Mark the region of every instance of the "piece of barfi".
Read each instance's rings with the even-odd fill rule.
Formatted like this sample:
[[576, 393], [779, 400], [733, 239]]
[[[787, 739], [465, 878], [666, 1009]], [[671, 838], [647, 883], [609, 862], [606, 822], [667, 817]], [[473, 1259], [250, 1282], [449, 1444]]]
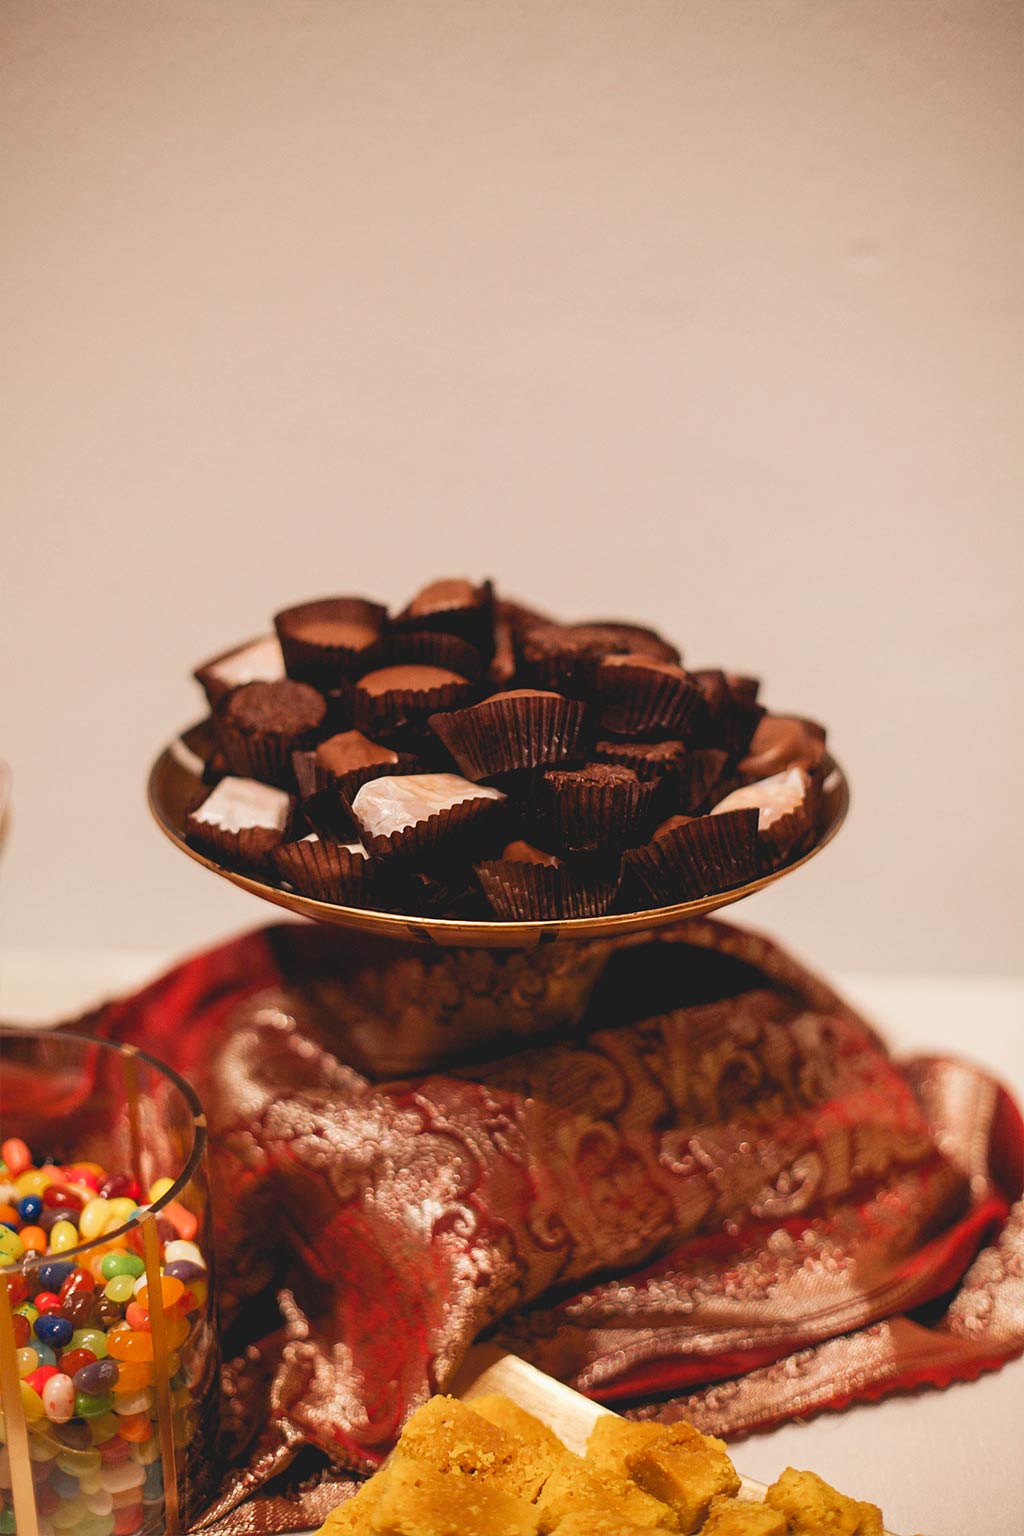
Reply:
[[541, 1517], [540, 1530], [544, 1533], [553, 1532], [566, 1517], [573, 1514], [600, 1513], [649, 1530], [662, 1529], [678, 1530], [678, 1522], [672, 1510], [628, 1479], [610, 1471], [602, 1471], [575, 1454], [566, 1452], [545, 1481], [537, 1502]]
[[687, 1533], [696, 1532], [706, 1519], [712, 1498], [717, 1495], [733, 1495], [739, 1491], [740, 1480], [729, 1458], [725, 1443], [715, 1437], [703, 1435], [689, 1424], [678, 1422], [665, 1427], [665, 1436], [626, 1455], [627, 1471], [640, 1487], [670, 1507], [678, 1517], [680, 1531]]
[[711, 1501], [709, 1513], [705, 1523], [701, 1528], [700, 1536], [787, 1536], [787, 1524], [785, 1516], [781, 1512], [761, 1503], [752, 1503], [727, 1496], [717, 1495]]
[[455, 1472], [496, 1483], [511, 1494], [529, 1501], [536, 1497], [550, 1469], [550, 1458], [537, 1456], [522, 1439], [488, 1420], [458, 1399], [436, 1395], [416, 1411], [405, 1425], [397, 1446], [397, 1457], [410, 1458], [439, 1472]]
[[462, 1472], [440, 1472], [425, 1463], [402, 1457], [389, 1466], [386, 1488], [369, 1517], [368, 1536], [538, 1536], [538, 1512], [534, 1506], [491, 1481]]
[[815, 1474], [787, 1468], [766, 1493], [765, 1503], [785, 1515], [789, 1536], [873, 1536], [881, 1529], [881, 1517], [875, 1506], [862, 1504], [840, 1493]]

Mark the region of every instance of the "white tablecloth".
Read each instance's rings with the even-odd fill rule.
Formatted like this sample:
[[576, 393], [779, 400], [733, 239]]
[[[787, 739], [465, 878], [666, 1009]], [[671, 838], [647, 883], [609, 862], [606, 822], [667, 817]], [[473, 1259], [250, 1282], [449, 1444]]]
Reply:
[[[748, 1440], [737, 1447], [736, 1460], [742, 1472], [768, 1482], [787, 1464], [812, 1468], [838, 1486], [881, 1504], [891, 1530], [935, 1536], [1016, 1536], [1024, 1531], [1024, 1458], [1018, 1446], [1024, 1406], [1024, 1361], [1013, 1362], [1002, 1371], [942, 1392], [929, 1391], [856, 1407]], [[1024, 1100], [1024, 978], [884, 976], [860, 974], [836, 978], [836, 985], [879, 1026], [897, 1052], [931, 1050], [969, 1056], [992, 1069]], [[175, 957], [149, 952], [0, 949], [0, 1017], [9, 1022], [39, 1023], [71, 1017], [109, 995], [144, 982]]]

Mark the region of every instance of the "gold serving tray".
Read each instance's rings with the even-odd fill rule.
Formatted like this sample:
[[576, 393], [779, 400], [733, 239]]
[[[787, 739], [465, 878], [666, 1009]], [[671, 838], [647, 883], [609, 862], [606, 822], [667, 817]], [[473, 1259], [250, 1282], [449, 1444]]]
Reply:
[[416, 917], [322, 902], [279, 887], [257, 877], [227, 868], [189, 845], [185, 838], [186, 815], [203, 791], [202, 769], [213, 747], [213, 731], [209, 718], [190, 728], [161, 752], [148, 775], [148, 802], [156, 822], [171, 841], [193, 860], [243, 889], [300, 916], [386, 939], [430, 944], [447, 948], [478, 948], [526, 950], [552, 943], [589, 942], [645, 932], [730, 905], [764, 888], [807, 863], [834, 839], [849, 809], [849, 789], [843, 770], [829, 756], [819, 825], [815, 843], [806, 853], [766, 875], [735, 888], [693, 900], [642, 911], [580, 919], [527, 922]]

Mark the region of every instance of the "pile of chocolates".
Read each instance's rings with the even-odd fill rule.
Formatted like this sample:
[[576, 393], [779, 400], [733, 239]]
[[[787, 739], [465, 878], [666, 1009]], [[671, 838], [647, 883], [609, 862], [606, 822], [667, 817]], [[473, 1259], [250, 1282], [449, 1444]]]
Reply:
[[207, 790], [187, 818], [188, 841], [216, 860], [325, 902], [426, 916], [535, 920], [591, 917], [688, 901], [744, 884], [804, 852], [815, 838], [825, 766], [825, 731], [813, 721], [769, 714], [758, 701], [758, 680], [713, 669], [686, 670], [677, 647], [650, 629], [616, 621], [564, 624], [495, 595], [492, 584], [451, 579], [430, 583], [396, 614], [364, 598], [338, 597], [300, 604], [275, 615], [275, 633], [215, 657], [195, 672], [210, 702], [218, 747], [206, 763]]

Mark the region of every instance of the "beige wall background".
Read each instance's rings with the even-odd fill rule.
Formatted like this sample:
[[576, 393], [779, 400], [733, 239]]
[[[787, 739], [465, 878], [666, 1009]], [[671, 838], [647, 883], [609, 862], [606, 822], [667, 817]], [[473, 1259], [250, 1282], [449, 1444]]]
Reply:
[[823, 717], [855, 787], [852, 821], [822, 860], [735, 913], [771, 928], [820, 965], [847, 969], [1001, 971], [1020, 969], [1021, 801], [1022, 5], [1001, 0], [560, 0], [560, 4], [359, 0], [166, 0], [159, 4], [6, 0], [2, 27], [3, 335], [0, 748], [15, 768], [15, 819], [0, 871], [0, 938], [11, 944], [195, 946], [273, 914], [177, 855], [148, 822], [142, 787], [156, 748], [201, 712], [189, 669], [293, 599], [341, 588], [399, 601], [435, 573], [495, 574], [509, 591], [577, 617], [615, 612], [647, 619], [682, 639], [688, 658], [762, 672], [770, 702]]

